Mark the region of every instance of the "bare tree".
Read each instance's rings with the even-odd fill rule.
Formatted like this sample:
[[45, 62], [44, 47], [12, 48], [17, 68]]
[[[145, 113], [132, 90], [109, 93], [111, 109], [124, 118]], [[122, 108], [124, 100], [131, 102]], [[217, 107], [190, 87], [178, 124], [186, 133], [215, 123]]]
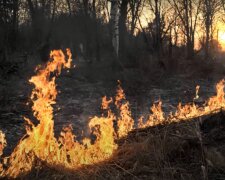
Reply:
[[145, 0], [138, 0], [140, 1], [133, 0], [129, 0], [130, 11], [131, 15], [130, 30], [132, 35], [133, 35], [136, 27], [137, 21], [138, 23], [138, 18], [139, 18], [144, 6], [145, 2]]
[[201, 6], [202, 2], [202, 0], [168, 0], [168, 1], [177, 13], [180, 19], [183, 26], [183, 32], [186, 38], [187, 56], [188, 58], [192, 58], [194, 54], [195, 36], [196, 29]]
[[69, 13], [70, 17], [72, 13], [71, 4], [70, 0], [66, 0], [68, 8]]
[[119, 25], [119, 55], [121, 59], [124, 59], [124, 55], [126, 54], [126, 49], [125, 45], [126, 47], [127, 35], [127, 27], [126, 23], [127, 23], [128, 5], [128, 0], [122, 0], [122, 2], [120, 4], [120, 8]]
[[[153, 23], [151, 25], [151, 29], [153, 41], [153, 47], [157, 55], [159, 61], [162, 51], [162, 41], [165, 36], [162, 34], [164, 34], [165, 24], [165, 17], [166, 13], [163, 10], [163, 3], [165, 3], [165, 1], [161, 0], [149, 0], [150, 10], [154, 15]], [[165, 34], [167, 34], [166, 32]]]
[[112, 35], [112, 45], [116, 56], [118, 57], [119, 55], [119, 12], [120, 14], [119, 9], [119, 0], [111, 0], [111, 13], [110, 18], [111, 16], [110, 20]]
[[0, 0], [0, 30], [2, 34], [1, 35], [1, 40], [2, 44], [0, 44], [0, 56], [3, 57], [2, 60], [8, 60], [8, 51], [9, 49], [14, 50], [16, 47], [15, 40], [16, 40], [18, 24], [18, 9], [19, 1], [17, 0]]
[[210, 57], [209, 46], [210, 41], [212, 41], [213, 31], [213, 26], [214, 20], [216, 13], [220, 10], [221, 6], [221, 1], [219, 0], [204, 0], [203, 6], [202, 8], [202, 12], [204, 21], [205, 33], [205, 59], [208, 59]]
[[225, 12], [225, 0], [221, 0], [221, 5], [223, 8]]

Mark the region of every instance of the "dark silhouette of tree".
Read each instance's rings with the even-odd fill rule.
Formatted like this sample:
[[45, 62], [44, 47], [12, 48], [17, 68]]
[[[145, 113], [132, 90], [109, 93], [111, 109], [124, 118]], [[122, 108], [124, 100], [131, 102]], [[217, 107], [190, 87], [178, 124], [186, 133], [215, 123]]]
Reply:
[[185, 36], [186, 40], [187, 58], [190, 59], [194, 56], [195, 35], [198, 19], [200, 13], [201, 3], [202, 5], [202, 0], [168, 0], [168, 1], [177, 13], [181, 21], [183, 28], [183, 33]]
[[121, 4], [120, 5], [120, 9], [119, 26], [119, 54], [121, 59], [124, 59], [126, 52], [125, 53], [126, 48], [125, 45], [126, 47], [127, 33], [127, 28], [126, 24], [127, 22], [128, 6], [128, 0], [122, 0]]
[[144, 6], [145, 0], [141, 0], [137, 1], [133, 0], [129, 0], [130, 11], [131, 15], [130, 30], [131, 34], [134, 35], [135, 29], [139, 18], [141, 13], [142, 13]]
[[18, 0], [0, 0], [0, 29], [2, 38], [1, 41], [0, 48], [1, 60], [7, 60], [8, 58], [8, 51], [11, 50], [15, 50], [16, 46], [15, 41], [17, 36], [18, 24], [18, 4], [19, 6]]
[[219, 0], [204, 0], [203, 6], [202, 9], [202, 13], [204, 18], [205, 36], [205, 46], [204, 44], [205, 50], [205, 59], [209, 59], [211, 55], [209, 51], [210, 43], [213, 39], [213, 25], [215, 18], [216, 13], [220, 10], [221, 6], [221, 1]]

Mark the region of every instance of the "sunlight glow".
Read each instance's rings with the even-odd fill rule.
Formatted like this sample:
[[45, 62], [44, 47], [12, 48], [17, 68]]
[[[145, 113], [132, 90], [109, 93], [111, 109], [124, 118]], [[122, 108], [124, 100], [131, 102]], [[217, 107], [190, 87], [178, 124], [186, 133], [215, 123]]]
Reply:
[[225, 50], [225, 31], [220, 31], [218, 34], [218, 39], [220, 46], [221, 44], [222, 50]]
[[219, 39], [221, 42], [225, 42], [225, 32], [222, 32], [221, 34], [220, 32]]

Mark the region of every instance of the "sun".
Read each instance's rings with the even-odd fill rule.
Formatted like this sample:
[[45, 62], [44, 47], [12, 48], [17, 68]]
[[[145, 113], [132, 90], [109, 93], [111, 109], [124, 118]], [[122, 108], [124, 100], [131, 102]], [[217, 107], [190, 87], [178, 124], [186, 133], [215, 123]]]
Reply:
[[225, 31], [222, 31], [218, 33], [218, 41], [222, 48], [222, 50], [225, 50]]
[[220, 43], [225, 43], [225, 32], [221, 32], [219, 35], [219, 40], [222, 42]]

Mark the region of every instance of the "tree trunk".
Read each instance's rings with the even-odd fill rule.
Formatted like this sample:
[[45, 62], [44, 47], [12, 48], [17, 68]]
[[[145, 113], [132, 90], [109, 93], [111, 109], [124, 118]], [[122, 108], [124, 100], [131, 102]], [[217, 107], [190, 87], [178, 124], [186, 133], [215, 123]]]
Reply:
[[72, 13], [71, 11], [71, 7], [70, 0], [66, 0], [68, 8], [69, 13], [70, 17]]
[[205, 59], [208, 59], [209, 57], [209, 27], [207, 23], [206, 28], [206, 36], [205, 49]]
[[89, 32], [89, 25], [91, 22], [91, 20], [89, 10], [89, 0], [83, 0], [82, 3], [84, 16], [84, 20], [85, 34], [85, 54], [89, 63], [92, 63], [92, 46], [91, 48], [92, 43], [91, 38], [91, 34]]
[[210, 32], [210, 13], [209, 0], [205, 0], [205, 24], [206, 34], [205, 49], [205, 59], [208, 59], [209, 57], [209, 48]]
[[172, 26], [169, 31], [169, 49], [168, 54], [169, 52], [169, 58], [172, 58], [173, 50], [172, 36]]
[[[17, 40], [18, 24], [18, 9], [19, 9], [18, 7], [19, 3], [18, 5], [18, 0], [14, 0], [13, 3], [13, 11], [12, 26], [12, 34], [10, 39], [12, 42], [16, 42]], [[17, 46], [17, 44], [15, 43], [10, 43], [12, 44], [11, 48], [13, 49], [11, 50], [15, 50]]]
[[27, 0], [29, 8], [30, 15], [31, 19], [32, 25], [34, 25], [35, 15], [35, 11], [34, 6], [31, 0]]
[[99, 37], [98, 22], [96, 8], [95, 0], [93, 0], [92, 5], [94, 18], [95, 24], [94, 23], [95, 29], [95, 35], [96, 51], [96, 55], [95, 53], [96, 57], [96, 60], [99, 61], [101, 60], [100, 51], [100, 39], [99, 41], [100, 35]]
[[56, 0], [53, 0], [53, 7], [51, 19], [51, 22], [53, 22], [55, 17], [56, 5]]
[[155, 11], [156, 27], [156, 46], [157, 56], [158, 60], [160, 60], [161, 50], [161, 21], [160, 23], [161, 19], [160, 16], [160, 12], [158, 4], [159, 3], [158, 0], [155, 0]]
[[120, 12], [119, 25], [119, 45], [120, 43], [119, 50], [119, 54], [121, 59], [124, 59], [125, 57], [126, 51], [126, 47], [127, 31], [126, 22], [127, 18], [127, 14], [128, 0], [123, 0], [121, 4], [120, 10], [121, 14]]
[[111, 17], [110, 21], [112, 34], [112, 46], [114, 50], [114, 52], [117, 58], [118, 58], [119, 54], [119, 1], [117, 0], [111, 0]]

